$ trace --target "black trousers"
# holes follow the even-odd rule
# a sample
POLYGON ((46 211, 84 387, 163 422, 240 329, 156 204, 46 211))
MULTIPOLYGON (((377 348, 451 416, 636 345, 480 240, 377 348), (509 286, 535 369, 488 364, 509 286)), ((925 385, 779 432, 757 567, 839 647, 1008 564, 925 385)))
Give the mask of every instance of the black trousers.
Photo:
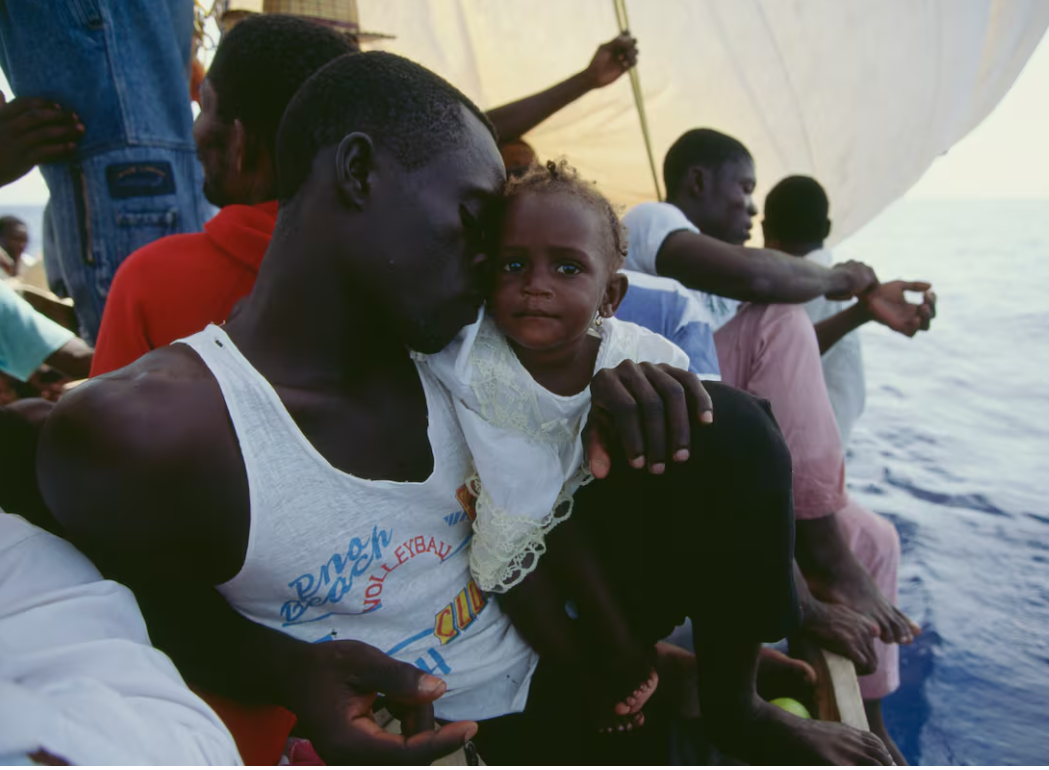
MULTIPOLYGON (((576 493, 574 511, 595 547, 607 579, 637 638, 653 645, 689 616, 696 634, 730 632, 736 638, 754 642, 776 641, 793 632, 801 619, 793 573, 794 531, 790 454, 766 401, 719 383, 704 383, 714 403, 714 424, 693 423, 690 459, 685 463, 667 463, 667 472, 658 476, 630 468, 623 456, 613 457, 613 471, 605 480, 596 480, 576 493)), ((525 712, 484 721, 474 742, 486 764, 665 764, 670 720, 646 709, 646 726, 634 732, 599 736, 584 716, 577 680, 541 661, 534 677, 525 712)))

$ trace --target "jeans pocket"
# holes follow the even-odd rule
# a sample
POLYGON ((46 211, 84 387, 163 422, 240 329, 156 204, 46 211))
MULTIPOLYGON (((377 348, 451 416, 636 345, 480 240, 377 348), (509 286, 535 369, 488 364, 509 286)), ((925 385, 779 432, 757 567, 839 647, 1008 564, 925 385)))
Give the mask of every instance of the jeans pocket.
POLYGON ((171 206, 145 211, 115 211, 111 246, 103 251, 96 276, 96 289, 100 297, 106 297, 115 274, 121 263, 132 253, 156 240, 178 232, 180 213, 178 207, 171 206))

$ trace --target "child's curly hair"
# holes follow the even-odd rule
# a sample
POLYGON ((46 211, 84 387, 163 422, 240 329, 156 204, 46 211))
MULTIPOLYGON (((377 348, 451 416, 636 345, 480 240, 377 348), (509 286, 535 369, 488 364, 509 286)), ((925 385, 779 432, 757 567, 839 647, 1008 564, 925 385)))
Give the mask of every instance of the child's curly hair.
POLYGON ((581 178, 578 171, 562 158, 556 161, 548 161, 544 166, 536 160, 522 173, 509 179, 505 187, 505 194, 508 198, 525 193, 562 193, 575 196, 589 205, 607 222, 610 245, 608 254, 613 272, 621 267, 627 255, 627 233, 620 220, 615 208, 605 196, 599 192, 594 184, 581 178))

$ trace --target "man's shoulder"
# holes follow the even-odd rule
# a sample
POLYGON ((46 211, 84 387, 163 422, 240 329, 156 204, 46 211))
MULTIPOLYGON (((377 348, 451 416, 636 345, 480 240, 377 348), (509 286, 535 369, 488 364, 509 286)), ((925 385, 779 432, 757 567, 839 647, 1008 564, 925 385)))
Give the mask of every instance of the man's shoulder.
POLYGON ((93 464, 101 463, 117 467, 140 468, 154 462, 163 462, 191 449, 195 442, 204 443, 216 428, 209 421, 224 408, 220 390, 209 370, 190 348, 182 344, 156 349, 127 367, 92 379, 75 389, 60 401, 48 420, 47 431, 62 442, 59 448, 63 454, 103 453, 90 458, 93 464))
POLYGON ((683 229, 698 230, 678 207, 670 203, 664 202, 650 201, 638 204, 630 209, 623 217, 623 222, 629 229, 644 226, 671 224, 679 225, 683 229))

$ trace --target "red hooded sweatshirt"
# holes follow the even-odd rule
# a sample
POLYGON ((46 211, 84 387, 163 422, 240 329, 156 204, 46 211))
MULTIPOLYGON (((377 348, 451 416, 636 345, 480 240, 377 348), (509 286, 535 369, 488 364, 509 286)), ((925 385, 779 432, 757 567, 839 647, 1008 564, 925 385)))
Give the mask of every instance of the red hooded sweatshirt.
POLYGON ((223 323, 237 301, 250 293, 274 230, 278 207, 276 200, 252 206, 240 205, 226 206, 206 224, 203 233, 173 235, 160 239, 132 253, 118 269, 107 299, 91 369, 91 377, 124 367, 151 350, 202 330, 210 323, 223 323))

